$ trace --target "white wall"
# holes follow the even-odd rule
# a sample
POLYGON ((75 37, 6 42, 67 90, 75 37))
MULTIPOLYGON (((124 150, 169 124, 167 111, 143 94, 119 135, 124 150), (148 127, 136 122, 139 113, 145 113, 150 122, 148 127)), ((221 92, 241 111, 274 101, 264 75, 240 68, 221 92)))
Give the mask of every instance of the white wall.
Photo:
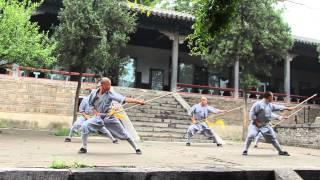
MULTIPOLYGON (((129 56, 137 59, 137 71, 142 73, 142 83, 149 84, 149 75, 150 69, 163 69, 165 77, 164 78, 164 85, 168 87, 169 77, 169 60, 171 56, 171 50, 167 50, 147 47, 143 46, 132 45, 128 45, 125 49, 122 50, 122 55, 129 55, 129 56)), ((298 82, 307 82, 311 83, 313 87, 320 86, 320 80, 319 82, 320 72, 316 73, 305 71, 299 71, 291 69, 291 87, 297 90, 299 86, 298 82)), ((193 57, 186 53, 179 52, 179 58, 180 62, 188 63, 197 65, 202 67, 203 61, 198 57, 193 57)), ((274 66, 272 69, 272 79, 283 79, 284 77, 283 67, 279 66, 274 66)), ((275 86, 273 80, 270 83, 271 86, 275 86)), ((279 87, 277 88, 283 89, 283 87, 279 87)), ((282 91, 278 93, 283 93, 282 91)))
MULTIPOLYGON (((150 84, 149 83, 149 75, 150 69, 160 69, 164 70, 164 85, 168 87, 169 79, 169 65, 171 54, 171 50, 167 50, 147 47, 141 46, 132 45, 128 45, 126 49, 122 50, 122 55, 128 55, 133 58, 137 58, 137 71, 142 73, 142 83, 150 84)), ((202 63, 200 59, 196 57, 192 57, 186 53, 181 53, 180 51, 179 56, 180 62, 182 62, 201 65, 202 63)))

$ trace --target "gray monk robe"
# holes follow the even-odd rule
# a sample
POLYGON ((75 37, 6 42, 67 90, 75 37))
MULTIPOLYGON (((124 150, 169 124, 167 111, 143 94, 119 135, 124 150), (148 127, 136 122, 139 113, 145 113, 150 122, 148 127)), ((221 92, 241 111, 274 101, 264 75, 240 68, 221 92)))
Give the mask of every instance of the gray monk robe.
POLYGON ((202 134, 206 136, 207 137, 213 138, 213 142, 218 144, 222 144, 221 139, 216 137, 212 130, 205 121, 205 120, 208 116, 209 113, 213 113, 215 114, 220 112, 221 110, 215 108, 207 105, 206 106, 202 106, 200 103, 193 106, 192 106, 189 112, 189 115, 194 117, 196 120, 197 121, 196 124, 194 124, 190 125, 187 131, 187 143, 191 143, 191 139, 197 132, 202 134))
POLYGON ((249 148, 251 143, 258 134, 260 132, 263 136, 265 138, 266 142, 272 143, 273 146, 280 152, 282 151, 279 143, 277 139, 276 140, 276 135, 271 125, 270 124, 271 119, 274 118, 281 120, 282 116, 273 113, 273 111, 279 111, 285 109, 286 107, 282 105, 278 105, 266 102, 263 98, 263 100, 257 101, 252 107, 249 114, 250 122, 250 124, 248 128, 248 133, 245 144, 244 151, 248 151, 249 148))
POLYGON ((112 101, 116 101, 122 104, 125 100, 125 97, 120 94, 114 92, 108 91, 100 96, 99 95, 99 89, 93 91, 89 96, 89 104, 94 106, 95 110, 102 114, 86 121, 82 126, 82 136, 83 148, 86 148, 88 135, 90 131, 91 132, 101 131, 108 136, 113 140, 115 140, 114 137, 128 141, 135 150, 139 149, 138 148, 123 126, 120 121, 113 116, 110 116, 107 114, 110 109, 112 101))
MULTIPOLYGON (((84 116, 80 115, 82 116, 80 117, 75 121, 70 129, 69 135, 68 138, 71 139, 74 133, 80 129, 82 125, 86 120, 84 116)), ((87 115, 92 114, 92 111, 89 105, 89 101, 87 100, 89 100, 88 96, 86 97, 84 97, 80 104, 79 108, 79 112, 82 113, 89 114, 87 115)))

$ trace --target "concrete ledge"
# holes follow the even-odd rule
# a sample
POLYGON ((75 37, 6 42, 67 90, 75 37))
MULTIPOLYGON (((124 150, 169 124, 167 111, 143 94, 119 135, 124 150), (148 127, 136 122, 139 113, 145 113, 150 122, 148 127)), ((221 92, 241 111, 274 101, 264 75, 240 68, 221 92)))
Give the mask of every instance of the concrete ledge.
POLYGON ((164 180, 169 179, 180 180, 203 179, 214 179, 235 180, 233 179, 242 180, 256 179, 263 180, 271 180, 275 179, 274 171, 268 170, 256 171, 232 170, 227 169, 223 170, 219 169, 215 170, 216 169, 201 171, 202 170, 192 171, 180 170, 172 171, 158 171, 138 169, 132 169, 114 168, 98 169, 100 168, 88 169, 86 168, 84 169, 59 170, 47 169, 0 169, 0 180, 26 180, 24 179, 40 180, 44 179, 49 180, 95 180, 106 179, 129 180, 127 179, 136 180, 164 180))
POLYGON ((278 180, 303 180, 294 170, 286 169, 277 169, 279 170, 275 170, 275 179, 278 180))
POLYGON ((42 168, 16 168, 0 169, 0 180, 44 180, 42 179, 51 180, 98 180, 102 179, 131 180, 164 180, 168 179, 173 180, 182 180, 205 179, 242 180, 253 180, 257 179, 262 180, 300 180, 304 179, 311 180, 318 180, 320 176, 320 170, 315 169, 311 170, 304 169, 304 170, 281 169, 271 170, 239 170, 224 168, 212 168, 201 170, 178 168, 173 169, 167 168, 160 169, 156 168, 136 168, 114 167, 105 167, 101 168, 66 169, 59 170, 42 168))
POLYGON ((320 178, 320 171, 318 170, 296 170, 297 174, 299 174, 303 179, 308 180, 319 180, 320 178))
POLYGON ((69 180, 70 172, 71 171, 67 169, 63 170, 43 169, 39 168, 39 169, 33 168, 29 168, 23 169, 25 168, 21 169, 0 169, 0 180, 44 180, 42 179, 51 180, 69 180))

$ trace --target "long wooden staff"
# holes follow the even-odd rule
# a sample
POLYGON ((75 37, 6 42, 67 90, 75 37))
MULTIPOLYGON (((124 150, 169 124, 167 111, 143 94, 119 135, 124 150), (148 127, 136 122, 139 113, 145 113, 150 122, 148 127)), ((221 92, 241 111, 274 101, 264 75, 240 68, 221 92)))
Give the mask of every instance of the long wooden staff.
POLYGON ((274 127, 278 125, 284 121, 288 119, 299 112, 300 111, 305 107, 302 107, 292 113, 288 116, 287 117, 286 119, 281 120, 272 126, 274 127))
MULTIPOLYGON (((291 114, 288 116, 287 117, 287 118, 280 121, 273 126, 275 126, 280 124, 284 121, 288 119, 297 113, 304 108, 302 106, 301 108, 295 111, 291 114)), ((316 96, 318 95, 316 94, 315 94, 311 96, 295 106, 293 107, 296 108, 300 106, 309 100, 315 97, 316 96)))
POLYGON ((225 114, 242 108, 244 107, 242 106, 238 107, 237 107, 222 113, 216 114, 212 114, 214 115, 208 116, 207 120, 208 119, 219 117, 225 115, 225 114))
MULTIPOLYGON (((183 90, 183 88, 181 89, 179 89, 175 91, 168 93, 164 95, 159 96, 146 101, 143 103, 145 104, 158 99, 162 98, 166 96, 168 96, 177 92, 183 90)), ((123 110, 116 111, 112 114, 108 116, 111 116, 116 113, 118 113, 134 108, 138 106, 141 106, 141 104, 137 104, 133 106, 131 106, 127 108, 121 109, 123 110)), ((99 113, 102 114, 104 113, 99 113)))
POLYGON ((311 96, 300 103, 293 107, 296 108, 300 106, 309 100, 315 97, 316 96, 318 95, 316 94, 315 94, 311 96))

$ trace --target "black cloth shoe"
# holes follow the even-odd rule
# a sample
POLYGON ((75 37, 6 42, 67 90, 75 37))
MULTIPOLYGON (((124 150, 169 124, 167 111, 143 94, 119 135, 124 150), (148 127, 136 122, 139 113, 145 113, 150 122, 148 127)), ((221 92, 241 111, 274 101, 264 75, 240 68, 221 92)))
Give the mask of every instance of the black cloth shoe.
POLYGON ((63 141, 67 142, 71 142, 71 138, 65 138, 65 140, 63 141))
POLYGON ((217 143, 217 145, 218 147, 222 147, 223 145, 219 143, 217 143))
POLYGON ((83 148, 80 148, 79 152, 77 153, 87 153, 87 149, 83 148))
POLYGON ((248 152, 247 151, 243 151, 242 155, 247 156, 248 154, 248 152))
POLYGON ((284 151, 280 151, 279 154, 281 156, 290 156, 290 154, 288 152, 284 151))
POLYGON ((186 146, 190 146, 192 145, 188 142, 187 144, 186 142, 186 146))
POLYGON ((114 144, 118 144, 118 140, 116 139, 114 140, 113 141, 114 144))
POLYGON ((143 152, 139 149, 137 149, 136 152, 136 154, 141 155, 142 153, 143 152))

